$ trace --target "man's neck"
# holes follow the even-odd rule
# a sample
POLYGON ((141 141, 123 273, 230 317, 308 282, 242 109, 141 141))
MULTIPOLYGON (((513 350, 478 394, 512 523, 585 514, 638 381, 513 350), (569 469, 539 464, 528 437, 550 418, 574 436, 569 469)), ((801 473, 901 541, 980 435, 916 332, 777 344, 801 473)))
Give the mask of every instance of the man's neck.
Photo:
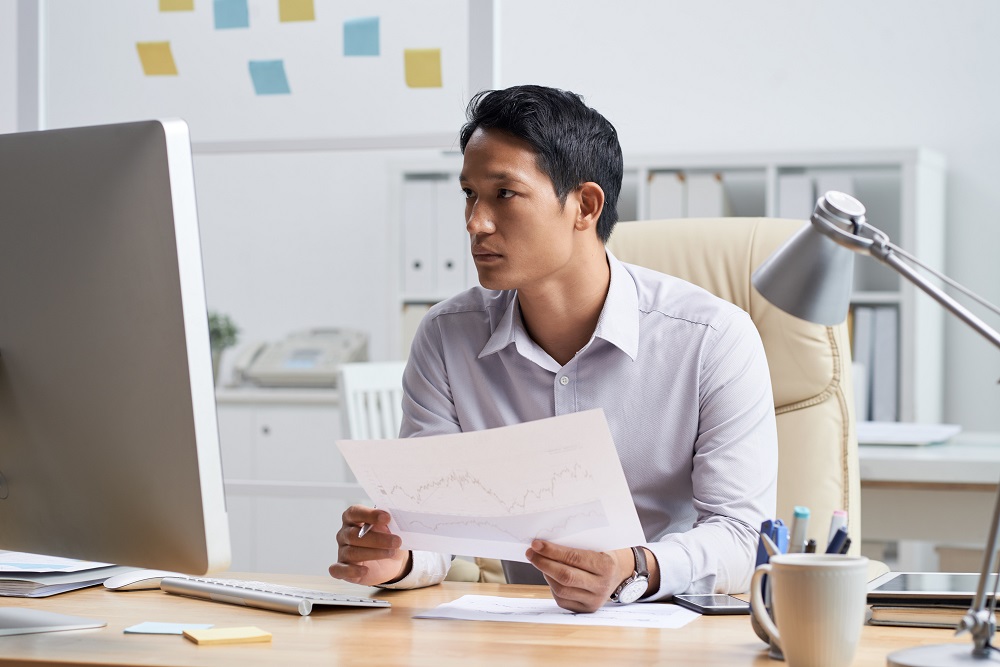
POLYGON ((597 252, 591 253, 572 276, 565 280, 518 291, 519 304, 525 327, 533 340, 561 366, 569 362, 578 351, 584 347, 593 335, 607 296, 610 283, 610 269, 602 244, 597 252))

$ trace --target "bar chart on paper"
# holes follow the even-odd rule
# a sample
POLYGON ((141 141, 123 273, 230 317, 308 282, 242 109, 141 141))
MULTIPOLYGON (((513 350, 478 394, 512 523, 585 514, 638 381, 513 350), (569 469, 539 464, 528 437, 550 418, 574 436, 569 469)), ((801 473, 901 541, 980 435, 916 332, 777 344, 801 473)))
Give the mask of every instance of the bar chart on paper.
POLYGON ((602 410, 596 410, 484 431, 412 439, 338 442, 345 458, 370 498, 392 516, 391 530, 400 535, 406 548, 524 561, 524 551, 535 537, 574 547, 601 550, 622 548, 645 541, 602 410))

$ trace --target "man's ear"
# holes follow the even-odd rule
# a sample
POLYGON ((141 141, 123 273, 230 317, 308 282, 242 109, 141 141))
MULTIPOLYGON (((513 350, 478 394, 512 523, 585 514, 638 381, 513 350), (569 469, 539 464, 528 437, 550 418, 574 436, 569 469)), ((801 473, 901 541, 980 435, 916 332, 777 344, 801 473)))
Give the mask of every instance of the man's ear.
POLYGON ((595 229, 603 209, 605 196, 602 188, 596 182, 585 182, 578 187, 577 194, 579 201, 579 214, 575 225, 577 230, 595 229))

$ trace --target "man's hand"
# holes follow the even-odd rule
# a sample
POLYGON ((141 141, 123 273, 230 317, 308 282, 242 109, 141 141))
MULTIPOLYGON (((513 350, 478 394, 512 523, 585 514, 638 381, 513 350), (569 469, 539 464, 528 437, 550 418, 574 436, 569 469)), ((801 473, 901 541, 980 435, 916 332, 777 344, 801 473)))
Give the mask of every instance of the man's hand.
POLYGON ((570 611, 591 613, 603 606, 617 587, 634 572, 635 559, 630 548, 611 552, 598 552, 565 547, 541 540, 534 540, 526 554, 529 561, 542 572, 558 605, 570 611))
POLYGON ((362 585, 378 585, 401 578, 410 570, 410 551, 400 551, 401 539, 388 531, 390 515, 385 511, 354 504, 342 514, 342 528, 337 532, 338 552, 338 562, 328 567, 331 577, 362 585), (358 536, 363 524, 372 525, 363 538, 358 536))

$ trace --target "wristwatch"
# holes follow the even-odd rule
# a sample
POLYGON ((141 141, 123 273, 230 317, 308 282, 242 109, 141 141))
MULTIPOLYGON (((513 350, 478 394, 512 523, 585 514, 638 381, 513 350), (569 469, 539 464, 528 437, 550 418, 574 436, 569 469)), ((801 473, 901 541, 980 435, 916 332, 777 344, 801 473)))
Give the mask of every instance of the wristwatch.
POLYGON ((648 573, 646 559, 644 551, 641 547, 632 547, 635 561, 635 571, 617 587, 610 597, 611 601, 621 604, 627 604, 637 601, 648 589, 648 573))

